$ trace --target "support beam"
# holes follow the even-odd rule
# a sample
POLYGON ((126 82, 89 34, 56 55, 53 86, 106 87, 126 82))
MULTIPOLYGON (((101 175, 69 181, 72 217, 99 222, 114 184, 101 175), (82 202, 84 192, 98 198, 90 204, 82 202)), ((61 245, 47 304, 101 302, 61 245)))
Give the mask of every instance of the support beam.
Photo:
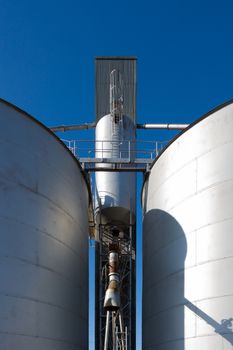
POLYGON ((86 124, 76 125, 62 125, 58 126, 50 127, 50 130, 53 132, 60 132, 71 131, 80 130, 91 129, 95 128, 96 124, 94 123, 84 123, 86 124))
MULTIPOLYGON (((185 129, 190 125, 188 124, 138 124, 135 126, 139 129, 160 129, 177 130, 181 130, 185 129)), ((96 124, 94 123, 84 123, 86 124, 74 125, 62 125, 58 126, 50 127, 50 130, 53 132, 59 132, 72 131, 79 130, 92 129, 96 127, 96 124)))

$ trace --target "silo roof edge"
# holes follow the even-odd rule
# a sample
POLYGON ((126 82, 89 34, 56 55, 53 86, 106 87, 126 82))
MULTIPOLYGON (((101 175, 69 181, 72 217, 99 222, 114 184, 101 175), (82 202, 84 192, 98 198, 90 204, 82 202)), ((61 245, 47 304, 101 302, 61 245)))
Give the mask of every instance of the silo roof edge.
POLYGON ((0 99, 0 103, 7 105, 7 106, 12 108, 18 112, 22 114, 26 117, 30 119, 44 129, 56 139, 66 150, 73 159, 79 168, 84 179, 86 183, 89 195, 89 202, 92 202, 92 198, 89 181, 88 180, 86 174, 82 168, 78 160, 77 159, 67 147, 60 139, 57 135, 56 135, 45 125, 27 112, 13 104, 1 98, 0 99))
POLYGON ((149 173, 152 168, 157 161, 167 149, 174 142, 185 133, 197 124, 211 115, 220 110, 230 105, 231 104, 233 104, 233 99, 231 99, 223 103, 212 109, 197 119, 193 122, 186 128, 183 130, 172 139, 163 149, 157 158, 150 164, 150 168, 148 172, 145 174, 142 186, 141 193, 141 206, 142 204, 142 196, 145 184, 149 176, 149 173))

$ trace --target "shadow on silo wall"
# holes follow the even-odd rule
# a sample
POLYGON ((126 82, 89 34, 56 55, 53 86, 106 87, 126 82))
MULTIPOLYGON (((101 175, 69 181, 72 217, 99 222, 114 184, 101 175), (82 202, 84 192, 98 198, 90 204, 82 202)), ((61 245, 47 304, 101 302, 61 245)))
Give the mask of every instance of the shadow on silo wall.
MULTIPOLYGON (((143 224, 143 293, 142 346, 143 350, 149 349, 164 350, 188 350, 189 346, 185 344, 185 339, 190 338, 194 344, 198 336, 196 332, 195 324, 189 323, 190 319, 186 312, 191 312, 191 319, 199 318, 212 327, 213 331, 221 336, 233 345, 232 322, 233 318, 223 319, 219 323, 200 309, 191 301, 186 299, 184 293, 185 261, 188 249, 185 233, 179 223, 169 214, 161 210, 154 209, 145 213, 143 224)), ((198 288, 198 285, 193 287, 198 288)))
POLYGON ((161 349, 166 350, 172 346, 174 350, 183 350, 184 346, 183 342, 184 336, 184 308, 183 304, 184 296, 184 264, 187 248, 186 239, 182 228, 176 220, 169 214, 161 210, 153 209, 145 214, 143 224, 143 322, 143 349, 161 349))

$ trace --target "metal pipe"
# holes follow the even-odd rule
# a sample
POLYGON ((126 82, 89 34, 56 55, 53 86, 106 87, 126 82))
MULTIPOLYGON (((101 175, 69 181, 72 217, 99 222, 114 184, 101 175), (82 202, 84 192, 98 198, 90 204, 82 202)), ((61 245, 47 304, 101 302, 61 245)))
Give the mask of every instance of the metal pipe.
POLYGON ((112 312, 112 334, 113 350, 116 350, 116 313, 114 312, 112 312))
MULTIPOLYGON (((74 125, 63 125, 50 127, 50 130, 53 132, 59 132, 72 131, 79 130, 92 129, 96 127, 96 123, 84 123, 86 124, 74 125)), ((138 129, 157 129, 182 130, 188 127, 190 125, 188 124, 138 124, 136 125, 138 129)))
POLYGON ((109 274, 114 273, 116 273, 118 269, 118 253, 115 251, 110 251, 109 256, 109 274))
POLYGON ((50 127, 50 130, 53 132, 59 132, 72 131, 79 130, 90 129, 95 128, 96 124, 94 123, 84 123, 86 124, 74 125, 62 125, 58 126, 50 127))
POLYGON ((124 331, 123 322, 123 318, 121 312, 119 312, 119 322, 120 328, 121 340, 120 338, 121 346, 122 350, 126 350, 124 348, 124 331))
POLYGON ((120 310, 119 314, 119 318, 120 332, 123 333, 124 332, 123 327, 124 329, 123 324, 123 318, 120 310))
POLYGON ((109 272, 108 276, 109 282, 108 287, 105 293, 104 304, 104 308, 108 311, 114 311, 119 309, 120 305, 120 296, 119 285, 120 279, 118 271, 117 273, 118 265, 118 253, 112 251, 109 255, 109 272))
POLYGON ((134 167, 116 168, 110 168, 100 167, 102 168, 96 167, 87 167, 84 169, 88 172, 102 172, 100 171, 107 172, 141 172, 145 172, 147 171, 147 167, 146 165, 148 165, 151 163, 147 163, 145 166, 141 167, 134 167))
POLYGON ((188 124, 137 124, 137 128, 140 129, 167 129, 172 130, 170 129, 177 130, 181 130, 185 129, 190 125, 188 124))
POLYGON ((109 333, 110 317, 110 311, 107 311, 106 320, 105 335, 104 346, 104 350, 108 350, 109 333))
POLYGON ((125 350, 128 350, 128 342, 127 331, 127 327, 125 327, 126 341, 126 343, 125 350))

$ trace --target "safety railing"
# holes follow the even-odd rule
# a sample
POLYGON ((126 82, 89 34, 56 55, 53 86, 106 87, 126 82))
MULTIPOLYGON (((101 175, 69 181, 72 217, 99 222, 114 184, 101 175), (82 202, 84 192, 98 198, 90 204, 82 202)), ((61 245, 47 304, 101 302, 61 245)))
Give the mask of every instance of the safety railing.
POLYGON ((155 159, 166 145, 169 141, 147 141, 143 140, 131 141, 126 140, 122 141, 117 141, 107 140, 102 141, 94 140, 66 140, 62 140, 65 144, 76 157, 81 160, 84 159, 88 159, 92 160, 96 159, 117 158, 123 161, 129 161, 133 162, 134 160, 139 159, 146 161, 151 161, 155 159))

